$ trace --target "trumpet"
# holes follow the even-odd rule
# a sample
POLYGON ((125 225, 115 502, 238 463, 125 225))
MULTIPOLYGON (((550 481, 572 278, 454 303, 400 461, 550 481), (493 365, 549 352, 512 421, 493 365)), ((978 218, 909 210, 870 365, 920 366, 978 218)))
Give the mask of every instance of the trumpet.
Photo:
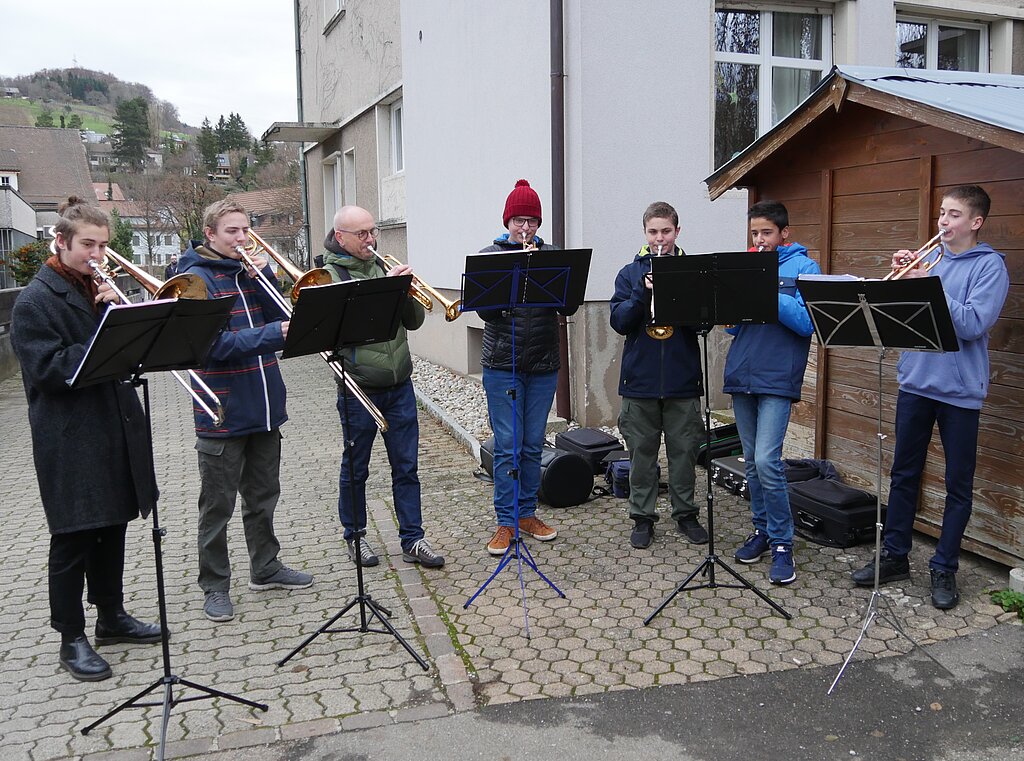
POLYGON ((899 280, 910 271, 920 266, 925 272, 929 272, 940 262, 944 255, 945 249, 942 239, 946 232, 945 228, 941 228, 937 234, 909 256, 901 268, 892 270, 883 277, 882 281, 899 280), (934 252, 937 252, 934 259, 927 260, 934 252))
MULTIPOLYGON (((653 322, 646 327, 646 334, 653 339, 658 340, 664 340, 670 338, 674 332, 673 326, 662 326, 653 324, 655 309, 654 291, 652 287, 651 302, 651 312, 650 319, 653 322)), ((658 249, 657 256, 662 256, 663 246, 659 244, 658 249)))
MULTIPOLYGON (((200 300, 208 298, 206 288, 201 278, 189 273, 183 273, 163 282, 133 264, 112 249, 106 249, 103 264, 90 260, 87 265, 93 270, 94 280, 108 284, 123 305, 131 302, 127 296, 116 284, 115 276, 116 270, 120 269, 137 281, 151 294, 153 299, 182 298, 200 300), (108 260, 115 262, 116 268, 112 271, 106 265, 108 260)), ((175 369, 170 372, 196 403, 208 415, 216 426, 220 426, 224 419, 223 409, 217 396, 194 370, 187 370, 187 377, 201 390, 201 394, 175 369)), ((51 241, 50 252, 57 253, 55 241, 51 241)))
MULTIPOLYGON (((250 230, 248 234, 250 242, 247 247, 238 246, 235 250, 239 255, 243 264, 259 285, 289 319, 293 313, 292 305, 258 268, 253 258, 261 249, 276 262, 295 283, 291 292, 292 303, 296 300, 302 287, 313 284, 325 284, 331 282, 330 273, 322 268, 314 269, 304 273, 289 260, 277 252, 259 236, 250 230)), ((388 423, 381 412, 354 380, 349 377, 338 361, 332 359, 329 352, 320 352, 319 356, 324 360, 349 391, 372 417, 381 433, 388 431, 388 423)))
MULTIPOLYGON (((435 299, 445 310, 445 320, 451 322, 457 319, 461 313, 461 299, 450 301, 446 299, 435 289, 427 284, 418 277, 414 275, 409 295, 416 300, 428 311, 432 311, 435 299)), ((371 245, 368 249, 381 263, 389 271, 402 264, 398 259, 390 255, 380 255, 371 245)))

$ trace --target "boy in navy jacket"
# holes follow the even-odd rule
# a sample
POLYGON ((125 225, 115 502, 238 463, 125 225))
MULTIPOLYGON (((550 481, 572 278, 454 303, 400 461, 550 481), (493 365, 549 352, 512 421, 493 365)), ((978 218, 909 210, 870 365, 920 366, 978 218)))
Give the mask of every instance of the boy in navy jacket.
POLYGON ((625 336, 620 374, 619 394, 623 397, 618 424, 630 453, 629 513, 635 524, 630 539, 633 548, 648 548, 653 541, 658 487, 657 464, 663 432, 669 468, 668 478, 673 517, 681 534, 694 544, 708 543, 708 534, 698 521, 699 508, 694 501, 696 453, 704 434, 699 398, 703 392, 700 361, 696 333, 688 327, 674 326, 669 337, 659 340, 647 333, 652 307, 651 260, 654 255, 681 256, 685 253, 675 244, 679 231, 677 211, 665 202, 655 202, 646 209, 642 220, 647 241, 631 263, 619 270, 611 303, 610 325, 618 333, 625 336))
MULTIPOLYGON (((938 223, 946 253, 930 273, 918 265, 903 277, 940 276, 960 350, 947 353, 903 352, 897 365, 899 388, 896 413, 896 437, 879 577, 880 584, 909 578, 909 554, 921 480, 933 428, 937 421, 945 459, 946 498, 941 533, 930 563, 932 605, 939 609, 953 608, 959 601, 956 578, 961 541, 972 510, 973 480, 976 462, 980 410, 989 389, 988 333, 998 318, 1008 292, 1009 280, 1003 254, 977 239, 990 209, 990 197, 981 187, 968 185, 950 189, 941 200, 938 223)), ((852 573, 853 582, 861 586, 874 585, 874 562, 852 573)), ((892 268, 901 268, 912 252, 902 250, 893 255, 892 268)))
POLYGON ((796 579, 792 547, 793 525, 781 453, 793 402, 799 401, 813 326, 796 284, 799 274, 820 273, 818 265, 808 257, 806 248, 798 243, 789 243, 788 210, 780 202, 766 201, 752 205, 747 214, 753 247, 757 250, 777 251, 779 260, 778 322, 760 325, 744 325, 726 329, 734 338, 727 355, 723 390, 732 395, 736 422, 741 440, 750 495, 754 530, 733 556, 741 563, 754 563, 770 550, 773 558, 768 580, 775 584, 788 584, 796 579))

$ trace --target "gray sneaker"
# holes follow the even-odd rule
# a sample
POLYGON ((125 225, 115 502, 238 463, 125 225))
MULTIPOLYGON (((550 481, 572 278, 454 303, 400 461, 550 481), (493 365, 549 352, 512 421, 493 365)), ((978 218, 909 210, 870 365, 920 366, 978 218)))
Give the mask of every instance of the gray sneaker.
MULTIPOLYGON (((359 543, 359 548, 361 563, 362 567, 373 567, 379 565, 379 559, 374 551, 366 539, 362 538, 359 543)), ((348 556, 354 564, 356 561, 356 544, 355 540, 347 540, 347 546, 348 556)))
POLYGON ((209 591, 205 593, 203 609, 204 613, 209 620, 216 622, 223 622, 232 620, 234 617, 232 601, 227 591, 209 591))
POLYGON ((313 583, 313 575, 298 571, 282 566, 279 570, 269 577, 260 581, 250 580, 248 587, 256 591, 262 591, 276 589, 302 589, 310 587, 313 583))
POLYGON ((418 563, 427 568, 441 568, 445 563, 445 558, 434 551, 426 539, 419 539, 407 550, 403 550, 402 556, 404 561, 410 563, 418 563))

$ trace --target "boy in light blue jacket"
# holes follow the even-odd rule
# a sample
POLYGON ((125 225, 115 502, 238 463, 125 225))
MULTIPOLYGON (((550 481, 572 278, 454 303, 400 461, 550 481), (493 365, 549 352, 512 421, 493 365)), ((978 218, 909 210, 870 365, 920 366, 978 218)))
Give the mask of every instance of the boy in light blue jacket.
MULTIPOLYGON (((949 189, 941 201, 938 223, 946 253, 930 272, 918 265, 903 277, 939 276, 960 348, 956 353, 903 352, 896 368, 899 385, 896 414, 896 438, 879 578, 880 584, 909 578, 909 555, 921 481, 933 428, 937 421, 945 459, 946 498, 940 537, 930 564, 932 604, 939 609, 950 609, 960 601, 955 578, 961 543, 972 509, 980 411, 989 388, 988 334, 1000 315, 1010 284, 1003 254, 977 239, 991 206, 988 193, 974 184, 949 189)), ((861 586, 874 585, 874 562, 852 573, 853 582, 861 586)), ((903 249, 892 256, 894 270, 904 265, 912 252, 903 249)))
POLYGON ((797 579, 792 547, 794 529, 782 456, 782 449, 793 402, 799 401, 813 328, 812 322, 796 285, 798 275, 820 273, 819 265, 807 256, 807 249, 799 243, 789 243, 789 221, 787 208, 777 201, 764 201, 753 205, 747 212, 753 250, 778 252, 779 271, 778 323, 745 325, 726 329, 734 338, 727 356, 723 391, 733 396, 733 408, 742 446, 749 489, 754 530, 733 555, 741 563, 754 563, 770 550, 773 556, 768 580, 774 584, 788 584, 797 579))

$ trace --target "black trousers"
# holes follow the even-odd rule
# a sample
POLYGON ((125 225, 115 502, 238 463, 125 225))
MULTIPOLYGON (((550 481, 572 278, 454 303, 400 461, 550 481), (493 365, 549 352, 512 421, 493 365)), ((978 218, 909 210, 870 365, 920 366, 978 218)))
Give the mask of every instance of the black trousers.
POLYGON ((64 635, 77 636, 85 632, 85 619, 82 598, 84 586, 88 583, 88 602, 102 609, 117 609, 123 604, 123 577, 125 542, 127 523, 112 526, 75 532, 51 535, 48 572, 51 627, 64 635))

